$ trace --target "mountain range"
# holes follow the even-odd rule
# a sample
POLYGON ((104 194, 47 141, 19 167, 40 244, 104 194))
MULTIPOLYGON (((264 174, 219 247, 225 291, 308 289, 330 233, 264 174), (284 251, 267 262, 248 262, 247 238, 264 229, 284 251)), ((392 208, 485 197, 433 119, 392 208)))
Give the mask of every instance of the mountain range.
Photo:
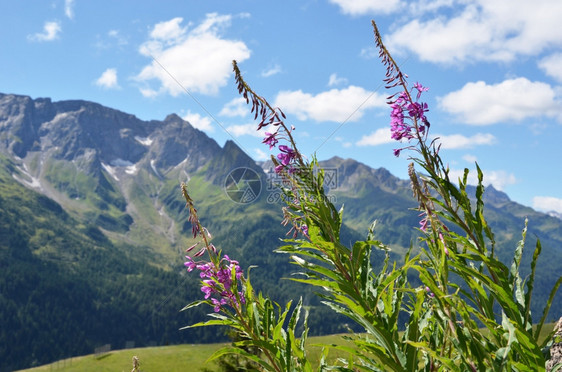
MULTIPOLYGON (((91 102, 79 100, 53 102, 49 99, 0 93, 0 331, 0 371, 31 366, 70 356, 91 353, 95 347, 110 343, 113 348, 136 345, 213 341, 225 337, 206 329, 177 331, 181 327, 203 318, 206 309, 177 313, 184 305, 201 296, 196 277, 187 275, 182 265, 185 248, 192 244, 187 213, 179 186, 185 181, 194 200, 203 224, 213 234, 215 244, 244 266, 257 265, 252 274, 254 285, 282 303, 300 292, 311 309, 310 323, 317 334, 344 330, 342 323, 323 307, 309 290, 283 278, 295 270, 286 257, 272 253, 288 230, 283 225, 276 180, 268 162, 256 163, 231 140, 222 146, 173 113, 161 121, 143 121, 132 115, 91 102)), ((354 160, 335 157, 320 163, 326 170, 329 193, 337 207, 344 205, 343 241, 353 242, 364 237, 371 222, 377 220, 377 237, 391 247, 393 258, 399 260, 415 238, 419 219, 408 181, 399 179, 383 168, 375 169, 354 160)), ((528 247, 524 257, 531 257, 536 236, 541 239, 543 250, 535 286, 536 316, 548 296, 551 285, 562 270, 562 220, 513 202, 506 194, 490 186, 485 191, 486 214, 496 235, 499 256, 508 262, 521 233, 525 218, 529 219, 528 247)), ((552 309, 553 319, 562 314, 562 299, 558 296, 552 309)))

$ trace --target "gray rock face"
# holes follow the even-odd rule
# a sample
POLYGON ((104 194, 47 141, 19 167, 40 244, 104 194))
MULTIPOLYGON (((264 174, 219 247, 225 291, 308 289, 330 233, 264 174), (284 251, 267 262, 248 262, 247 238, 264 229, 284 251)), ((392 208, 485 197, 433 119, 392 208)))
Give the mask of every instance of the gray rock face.
MULTIPOLYGON (((8 151, 22 158, 30 147, 32 147, 34 142, 37 138, 37 126, 33 119, 35 112, 35 105, 32 99, 28 97, 2 94, 0 97, 0 148, 5 151, 8 151)), ((41 105, 45 102, 42 102, 38 105, 41 105)))
POLYGON ((150 149, 151 158, 155 160, 155 163, 158 168, 168 168, 176 165, 187 159, 187 166, 189 171, 193 171, 204 165, 213 157, 221 152, 220 146, 213 140, 200 131, 194 128, 175 114, 171 114, 164 121, 160 123, 149 136, 154 139, 150 149))
POLYGON ((135 164, 142 160, 153 163, 158 168, 164 169, 175 166, 187 159, 186 166, 191 171, 198 169, 221 151, 220 146, 213 140, 176 115, 170 115, 163 121, 143 121, 131 115, 90 102, 80 100, 53 102, 47 98, 31 99, 30 97, 10 94, 0 94, 0 151, 4 153, 22 158, 35 151, 47 152, 51 150, 55 158, 70 161, 92 156, 104 164, 135 164))

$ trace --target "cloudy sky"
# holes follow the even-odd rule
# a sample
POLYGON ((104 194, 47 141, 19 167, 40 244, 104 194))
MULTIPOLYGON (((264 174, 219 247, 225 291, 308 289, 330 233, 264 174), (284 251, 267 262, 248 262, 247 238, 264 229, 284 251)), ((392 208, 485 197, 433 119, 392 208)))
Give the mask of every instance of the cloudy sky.
POLYGON ((407 157, 394 158, 392 150, 401 146, 389 139, 389 113, 381 80, 385 76, 374 46, 371 19, 376 20, 387 46, 411 81, 431 87, 424 98, 429 105, 432 136, 442 138, 442 155, 456 175, 478 163, 485 173, 485 181, 506 192, 513 200, 543 211, 554 210, 562 213, 562 29, 562 0, 288 0, 275 2, 252 0, 228 1, 113 1, 57 0, 36 2, 0 0, 0 47, 0 92, 42 97, 92 100, 148 120, 160 120, 175 112, 222 144, 230 138, 256 160, 269 158, 269 148, 261 144, 261 136, 236 91, 230 63, 235 59, 252 87, 286 112, 304 154, 316 154, 320 160, 335 156, 350 157, 376 168, 383 167, 406 179, 407 157))

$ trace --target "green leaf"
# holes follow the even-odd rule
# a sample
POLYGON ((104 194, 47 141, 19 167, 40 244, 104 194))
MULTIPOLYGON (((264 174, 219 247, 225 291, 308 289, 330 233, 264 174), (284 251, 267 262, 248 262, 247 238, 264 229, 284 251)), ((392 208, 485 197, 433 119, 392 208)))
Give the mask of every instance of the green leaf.
POLYGON ((229 354, 239 355, 258 364, 266 370, 269 371, 275 372, 278 370, 273 366, 272 366, 262 359, 257 356, 250 353, 242 349, 234 347, 224 347, 212 354, 206 361, 209 362, 221 357, 221 356, 229 354))
MULTIPOLYGON (((425 293, 422 289, 416 291, 415 303, 409 319, 406 332, 407 332, 407 340, 411 340, 415 341, 419 340, 422 328, 425 324, 419 324, 422 313, 422 307, 424 303, 425 293)), ((405 354, 407 358, 405 371, 417 371, 419 361, 418 360, 418 354, 419 350, 406 342, 405 354)))
POLYGON ((535 332, 536 332, 535 337, 537 341, 541 331, 548 314, 549 311, 552 304, 553 299, 557 292, 559 287, 562 283, 562 276, 560 277, 559 277, 552 289, 549 298, 545 307, 543 311, 543 314, 537 326, 535 332))
POLYGON ((540 240, 537 239, 537 241, 533 255, 531 263, 531 272, 527 280, 527 291, 525 295, 525 320, 528 321, 528 327, 532 329, 531 306, 531 300, 534 286, 534 282, 536 271, 536 265, 539 256, 541 252, 541 247, 540 240))
POLYGON ((199 327, 214 326, 232 326, 236 327, 237 323, 234 321, 230 319, 225 318, 223 319, 215 319, 197 323, 189 326, 187 326, 180 328, 180 330, 184 330, 186 329, 199 327))
POLYGON ((184 311, 188 309, 196 307, 202 304, 209 304, 209 301, 205 300, 197 300, 199 301, 195 301, 187 305, 179 311, 184 311))

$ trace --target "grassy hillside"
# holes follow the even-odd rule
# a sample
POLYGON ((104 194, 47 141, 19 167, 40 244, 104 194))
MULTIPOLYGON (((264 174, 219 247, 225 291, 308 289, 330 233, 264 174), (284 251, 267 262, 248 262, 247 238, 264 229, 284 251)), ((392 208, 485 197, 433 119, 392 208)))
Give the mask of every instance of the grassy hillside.
MULTIPOLYGON (((103 372, 130 371, 132 367, 132 357, 137 356, 140 361, 140 367, 142 371, 162 371, 173 372, 200 371, 206 368, 213 371, 218 369, 214 362, 205 363, 208 358, 217 350, 226 344, 203 344, 189 345, 182 345, 116 350, 98 358, 93 355, 89 355, 60 361, 35 368, 23 370, 27 372, 60 371, 103 372)), ((316 366, 320 362, 321 348, 313 345, 321 343, 330 344, 341 344, 345 342, 340 335, 332 335, 328 336, 311 337, 308 341, 311 359, 316 366)), ((331 357, 336 358, 339 354, 335 353, 331 357)))
MULTIPOLYGON (((205 369, 212 371, 217 371, 217 365, 213 362, 206 363, 207 359, 217 350, 226 344, 186 344, 182 345, 116 350, 97 358, 93 355, 90 355, 57 361, 57 362, 34 368, 24 370, 20 372, 74 371, 89 372, 102 372, 129 371, 132 367, 132 357, 137 356, 140 361, 140 367, 142 371, 160 371, 175 372, 198 371, 205 369)), ((326 336, 311 337, 308 340, 308 353, 313 365, 317 366, 320 360, 322 348, 317 344, 338 345, 350 345, 349 341, 342 339, 342 335, 330 335, 326 336)), ((544 326, 540 337, 546 337, 556 324, 550 323, 544 326)), ((329 354, 329 360, 333 361, 343 354, 332 349, 329 354)))
POLYGON ((179 345, 156 347, 129 349, 112 351, 107 354, 96 358, 96 355, 90 355, 62 360, 49 364, 40 367, 24 370, 29 372, 58 371, 109 372, 120 371, 130 371, 132 368, 132 357, 135 356, 139 357, 141 370, 146 371, 167 371, 171 372, 190 371, 198 371, 204 366, 210 369, 214 367, 213 363, 205 364, 206 359, 222 345, 220 344, 208 344, 204 345, 179 345))

